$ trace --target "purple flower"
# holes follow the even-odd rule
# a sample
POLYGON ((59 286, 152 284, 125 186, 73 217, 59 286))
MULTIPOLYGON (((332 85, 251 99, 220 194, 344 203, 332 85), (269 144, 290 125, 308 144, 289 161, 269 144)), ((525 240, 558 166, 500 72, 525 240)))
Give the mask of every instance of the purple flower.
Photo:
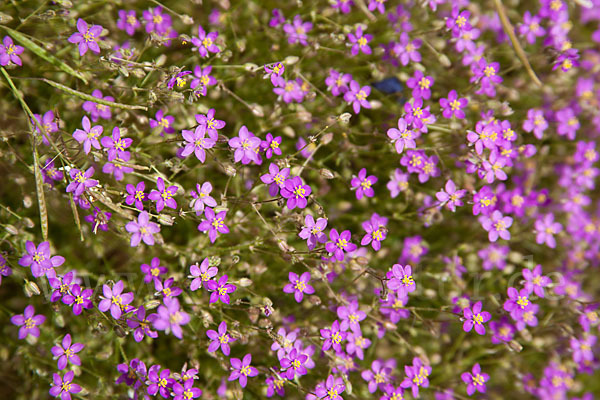
POLYGON ((59 371, 63 369, 67 366, 68 361, 74 365, 81 366, 81 361, 79 357, 76 353, 82 350, 85 346, 80 343, 72 343, 70 334, 66 334, 62 341, 62 344, 58 344, 50 349, 55 358, 59 358, 57 363, 59 371))
POLYGON ((127 231, 132 234, 130 245, 133 247, 137 246, 142 239, 147 245, 154 245, 155 240, 153 235, 160 232, 160 227, 158 224, 149 221, 149 215, 145 210, 138 215, 138 221, 129 221, 125 227, 127 231))
POLYGON ((280 147, 282 139, 281 136, 275 137, 271 133, 267 133, 265 141, 261 141, 261 149, 265 150, 265 155, 267 159, 272 158, 273 154, 278 155, 282 154, 280 147))
POLYGON ((210 75, 212 70, 212 66, 208 66, 203 68, 199 66, 195 66, 193 73, 195 77, 190 84, 190 88, 194 89, 199 86, 201 87, 195 91, 205 97, 207 93, 207 87, 215 85, 217 82, 216 78, 210 75))
POLYGON ((1 285, 3 275, 4 276, 8 276, 12 275, 12 269, 6 263, 6 261, 2 255, 0 255, 0 283, 1 285))
POLYGON ((92 146, 97 149, 101 149, 100 142, 97 140, 103 131, 103 127, 99 125, 92 127, 89 119, 86 115, 82 119, 82 124, 83 130, 79 129, 76 129, 73 134, 73 138, 80 143, 83 143, 84 151, 87 155, 90 151, 92 146))
POLYGON ((364 359, 364 350, 371 345, 371 340, 367 339, 362 336, 361 332, 349 332, 347 337, 346 352, 348 355, 352 355, 356 354, 356 355, 360 360, 364 359))
MULTIPOLYGON (((422 42, 419 38, 411 41, 407 32, 402 32, 400 35, 399 42, 394 44, 392 49, 393 53, 397 56, 401 64, 404 66, 408 65, 410 61, 415 62, 420 62, 422 59, 421 55, 418 50, 421 46, 422 42)), ((374 1, 379 2, 382 0, 371 0, 374 1)))
POLYGON ((365 108, 370 109, 372 105, 366 99, 369 95, 371 91, 371 86, 365 86, 361 87, 357 81, 353 80, 350 83, 348 91, 344 95, 344 101, 345 101, 352 105, 355 114, 358 114, 360 112, 361 106, 365 108))
POLYGON ((133 292, 122 293, 124 288, 124 284, 122 280, 119 280, 112 288, 104 283, 103 288, 103 295, 102 299, 98 305, 98 309, 103 312, 110 310, 111 314, 114 319, 119 319, 121 316, 123 311, 129 311, 127 305, 133 301, 134 297, 133 292))
POLYGON ((64 175, 62 171, 57 170, 52 159, 48 159, 44 164, 44 166, 41 170, 43 177, 44 182, 48 184, 53 187, 55 181, 63 181, 64 175))
POLYGON ((470 396, 474 394, 476 390, 481 393, 485 393, 486 389, 485 384, 489 379, 489 375, 485 373, 481 373, 479 362, 472 367, 472 373, 467 372, 461 373, 461 378, 467 385, 467 394, 470 396))
POLYGON ((491 341, 495 344, 503 343, 508 343, 513 339, 515 330, 514 326, 510 323, 508 318, 503 315, 500 321, 492 321, 489 326, 492 331, 492 336, 491 341))
POLYGON ((409 174, 403 173, 401 169, 396 168, 393 175, 391 176, 389 181, 386 186, 390 192, 391 198, 396 198, 400 192, 405 191, 408 187, 408 182, 409 174))
POLYGON ((367 176, 366 168, 362 168, 359 172, 357 177, 352 178, 351 182, 352 190, 356 190, 356 198, 360 200, 363 196, 372 197, 374 196, 374 191, 371 186, 378 181, 377 177, 373 175, 367 176))
POLYGON ((269 166, 269 173, 265 174, 260 177, 261 181, 266 184, 269 184, 269 195, 276 196, 279 192, 279 190, 284 188, 286 179, 289 178, 290 168, 285 168, 280 170, 276 163, 271 163, 269 166))
POLYGON ((362 223, 362 227, 366 232, 361 241, 362 247, 371 243, 373 250, 378 251, 381 247, 381 241, 385 240, 387 234, 387 230, 386 226, 388 222, 387 218, 379 216, 377 213, 373 213, 370 219, 362 223))
POLYGON ((182 132, 183 137, 186 142, 185 146, 181 154, 182 157, 186 157, 193 153, 194 153, 198 160, 204 163, 206 158, 206 150, 215 146, 216 140, 210 138, 205 138, 206 134, 206 125, 198 125, 194 131, 184 130, 182 132))
POLYGON ((405 319, 410 316, 410 312, 406 309, 404 307, 408 301, 408 297, 406 293, 396 292, 390 292, 386 301, 380 300, 381 305, 380 310, 381 314, 388 317, 391 322, 395 324, 401 319, 405 319))
POLYGON ((11 62, 17 65, 22 66, 22 62, 19 56, 24 50, 23 46, 15 45, 11 37, 6 35, 3 39, 2 45, 0 45, 0 66, 6 66, 11 62))
POLYGON ((332 229, 329 235, 330 241, 326 243, 326 250, 334 256, 337 261, 344 261, 344 253, 349 253, 354 251, 358 247, 353 243, 351 241, 351 233, 349 230, 345 230, 340 235, 336 229, 332 229))
POLYGON ((103 137, 101 140, 101 145, 108 149, 108 161, 112 161, 118 158, 129 158, 130 153, 124 149, 128 148, 132 143, 134 141, 130 138, 121 138, 120 130, 118 127, 114 127, 112 133, 112 137, 103 137))
POLYGON ((150 395, 156 395, 157 391, 163 398, 170 398, 169 388, 175 383, 174 379, 170 378, 170 370, 166 369, 160 370, 161 369, 159 365, 153 365, 148 372, 148 382, 147 393, 150 395))
POLYGON ((425 76, 421 71, 417 70, 412 78, 409 78, 406 83, 407 87, 412 88, 412 96, 416 99, 422 98, 423 99, 429 99, 431 96, 431 87, 434 83, 433 77, 429 76, 425 76))
MULTIPOLYGON (((44 145, 50 145, 48 138, 50 133, 58 132, 58 124, 53 111, 46 111, 43 116, 39 114, 35 114, 31 121, 34 126, 35 132, 41 134, 44 145), (41 132, 46 131, 43 133, 41 132)), ((0 49, 1 52, 1 46, 0 49)))
POLYGON ((284 293, 294 293, 295 300, 299 303, 302 301, 304 293, 309 294, 313 294, 315 291, 313 287, 308 284, 310 280, 311 276, 310 272, 305 272, 299 277, 295 272, 289 272, 289 279, 290 283, 285 285, 283 289, 284 293))
POLYGON ((462 189, 460 190, 456 190, 456 187, 453 181, 451 179, 446 182, 445 188, 435 194, 439 202, 440 200, 440 206, 444 205, 453 212, 454 212, 457 206, 463 206, 462 198, 466 195, 466 190, 462 189))
POLYGON ((287 378, 291 380, 298 376, 307 375, 307 370, 305 364, 308 359, 308 356, 299 352, 295 347, 287 356, 280 359, 280 363, 282 368, 287 369, 284 374, 287 378))
POLYGON ((214 352, 220 348, 225 356, 230 356, 230 348, 229 344, 237 340, 231 337, 227 332, 227 323, 223 320, 218 327, 218 332, 213 330, 208 330, 206 333, 211 341, 208 348, 208 352, 214 352))
POLYGON ((557 133, 562 136, 566 136, 570 141, 575 139, 577 130, 579 129, 581 125, 579 121, 572 108, 568 107, 555 112, 555 116, 558 124, 557 133))
POLYGON ((325 79, 325 83, 333 95, 336 96, 343 94, 349 90, 348 84, 352 81, 352 76, 349 74, 343 74, 337 71, 338 70, 330 69, 329 76, 325 79))
POLYGON ((178 287, 172 287, 174 282, 174 278, 169 278, 163 282, 158 278, 154 278, 155 289, 157 293, 156 294, 162 293, 164 298, 171 297, 175 297, 182 293, 182 289, 178 287))
MULTIPOLYGON (((93 122, 96 122, 100 118, 110 120, 112 115, 110 107, 93 101, 88 100, 83 103, 82 107, 86 112, 90 114, 93 122)), ((96 89, 92 92, 92 96, 102 100, 110 101, 114 101, 114 97, 110 96, 103 97, 102 92, 96 89)))
POLYGON ((348 38, 352 46, 351 51, 352 55, 356 56, 360 52, 368 55, 372 53, 371 47, 367 44, 373 39, 373 35, 369 34, 363 34, 362 26, 358 26, 355 33, 348 33, 348 38))
POLYGON ((270 77, 271 82, 275 87, 277 84, 278 78, 281 77, 285 70, 285 66, 280 62, 276 62, 276 63, 269 64, 265 64, 264 67, 265 75, 266 77, 270 77))
POLYGON ((93 25, 90 27, 83 19, 79 18, 77 21, 77 28, 79 32, 72 34, 68 39, 69 43, 78 44, 79 52, 80 56, 83 56, 88 50, 88 49, 95 53, 100 54, 100 48, 97 42, 103 29, 103 27, 99 25, 93 25))
POLYGON ((285 396, 285 392, 284 388, 285 378, 281 378, 280 376, 275 377, 270 375, 265 381, 267 385, 267 391, 266 396, 270 398, 276 393, 281 397, 285 396))
POLYGON ((315 394, 318 396, 317 399, 322 400, 343 400, 343 398, 339 395, 344 392, 346 388, 341 377, 334 377, 333 375, 329 375, 324 385, 319 383, 315 389, 315 394))
POLYGON ((399 297, 403 297, 409 293, 413 292, 416 288, 416 285, 412 276, 412 267, 409 265, 403 266, 399 264, 394 264, 392 268, 391 275, 388 271, 388 280, 387 285, 390 290, 398 292, 399 297))
POLYGON ((140 21, 137 19, 136 10, 130 10, 128 11, 124 10, 118 10, 119 19, 117 21, 117 28, 126 31, 127 35, 134 36, 135 32, 141 25, 140 21))
POLYGON ((237 136, 230 139, 228 143, 231 148, 235 150, 234 155, 234 162, 242 162, 242 164, 248 164, 252 161, 258 164, 259 162, 257 155, 261 140, 248 130, 244 124, 240 129, 237 136))
POLYGON ((556 248, 556 241, 554 235, 562 231, 562 225, 559 223, 554 221, 554 214, 550 213, 543 216, 539 216, 535 223, 536 239, 536 244, 545 244, 551 248, 556 248))
POLYGON ((466 10, 460 11, 458 7, 453 7, 451 17, 446 19, 446 27, 452 31, 454 37, 459 36, 461 31, 467 31, 473 29, 469 21, 470 12, 466 10))
POLYGON ((220 51, 219 47, 215 43, 218 36, 218 32, 211 32, 207 34, 200 25, 198 28, 198 37, 192 37, 192 44, 198 48, 198 51, 201 57, 206 57, 211 53, 219 53, 220 51))
POLYGON ((178 299, 174 297, 168 297, 163 299, 164 305, 159 306, 157 312, 157 317, 153 324, 153 327, 158 330, 164 331, 168 333, 172 331, 173 335, 180 339, 182 339, 183 334, 181 326, 187 324, 190 320, 190 316, 185 312, 181 310, 178 299))
POLYGON ((481 188, 473 197, 473 215, 479 215, 480 213, 484 215, 488 215, 492 214, 496 207, 497 197, 494 192, 490 187, 486 185, 481 188))
POLYGON ((198 124, 206 126, 206 131, 211 139, 217 141, 218 137, 218 130, 223 128, 227 124, 221 120, 215 119, 215 109, 209 109, 206 115, 200 114, 196 114, 195 118, 198 124))
POLYGON ((313 26, 311 22, 302 22, 301 16, 296 15, 293 20, 293 24, 286 23, 283 27, 284 31, 288 37, 288 41, 291 45, 298 42, 304 46, 307 46, 307 37, 306 33, 311 30, 313 26))
POLYGON ((309 214, 305 216, 305 223, 300 232, 299 235, 301 238, 307 240, 307 246, 309 250, 313 250, 317 243, 325 243, 327 240, 327 235, 323 232, 327 225, 327 218, 320 218, 315 221, 312 215, 309 214))
POLYGON ((243 389, 247 384, 247 378, 257 376, 259 372, 256 368, 250 365, 252 358, 252 354, 246 354, 242 360, 235 358, 231 358, 230 361, 233 370, 232 371, 228 379, 228 381, 238 380, 243 389))
POLYGON ((204 182, 202 185, 198 184, 196 186, 197 191, 192 190, 190 194, 191 194, 194 199, 190 205, 195 211, 198 216, 202 214, 204 210, 205 206, 211 207, 215 207, 217 204, 213 197, 210 196, 210 192, 212 191, 212 186, 210 182, 204 182))
POLYGON ((196 264, 190 266, 190 271, 191 277, 194 277, 190 285, 190 290, 194 291, 202 287, 202 284, 210 281, 218 272, 218 268, 214 266, 210 266, 209 258, 207 256, 202 262, 199 266, 196 264))
POLYGON ((530 11, 525 11, 523 18, 523 23, 518 28, 519 34, 526 37, 527 43, 533 44, 536 42, 537 38, 546 35, 546 30, 540 26, 541 18, 537 15, 531 15, 530 11))
POLYGON ((35 337, 39 337, 40 333, 38 326, 44 323, 47 318, 43 315, 34 315, 35 311, 34 307, 31 305, 29 305, 24 309, 24 313, 22 314, 15 315, 11 317, 11 322, 13 325, 20 326, 18 334, 18 339, 23 339, 30 335, 35 337))
POLYGON ((233 293, 237 289, 235 285, 227 283, 228 281, 228 275, 223 275, 218 282, 214 280, 210 280, 205 283, 206 290, 212 291, 209 302, 209 304, 216 302, 219 300, 226 304, 230 304, 230 298, 229 293, 233 293))
POLYGON ((173 88, 176 84, 178 88, 181 88, 185 86, 187 82, 187 80, 186 76, 191 74, 193 72, 189 71, 180 71, 171 78, 168 82, 167 86, 169 89, 173 89, 173 88))
POLYGON ((276 8, 272 10, 272 17, 269 22, 269 26, 272 27, 277 27, 284 23, 285 22, 285 18, 283 14, 280 9, 276 8))
POLYGON ((579 339, 575 338, 571 338, 570 343, 571 348, 573 351, 573 360, 577 363, 591 362, 595 359, 593 349, 595 344, 597 340, 597 336, 591 335, 579 339))
POLYGON ((532 132, 536 138, 541 140, 543 136, 543 132, 548 128, 548 124, 545 118, 542 110, 534 109, 529 109, 527 114, 527 118, 524 122, 522 127, 524 131, 528 132, 532 132))
POLYGON ((480 335, 485 335, 485 328, 483 324, 487 322, 491 319, 491 313, 484 311, 482 312, 482 302, 478 302, 473 305, 472 309, 467 307, 463 311, 463 315, 466 320, 463 325, 463 330, 468 333, 474 327, 476 332, 480 335))
POLYGON ((419 387, 429 387, 429 382, 428 377, 431 372, 431 366, 423 365, 421 360, 416 356, 413 360, 413 366, 406 365, 405 368, 406 377, 401 383, 401 387, 406 389, 411 388, 413 397, 418 398, 419 396, 419 387))
POLYGON ((50 249, 50 244, 46 241, 41 243, 36 247, 34 243, 30 241, 26 241, 26 252, 19 260, 19 265, 26 267, 30 267, 32 274, 35 278, 45 275, 49 278, 54 278, 56 275, 54 268, 62 265, 65 261, 64 257, 60 256, 51 256, 50 249))
POLYGON ((542 275, 542 266, 538 264, 533 270, 527 269, 522 270, 523 275, 526 281, 524 285, 525 289, 530 293, 534 293, 541 298, 545 297, 544 287, 548 286, 552 283, 551 279, 546 276, 542 275))
POLYGON ((194 379, 188 379, 184 381, 183 386, 180 382, 175 382, 172 387, 174 395, 174 400, 188 400, 200 397, 202 394, 202 390, 198 388, 193 387, 194 383, 194 379))
POLYGON ((401 154, 405 148, 408 149, 412 149, 416 148, 416 144, 414 139, 417 137, 414 131, 408 128, 407 122, 402 116, 398 120, 398 129, 394 128, 387 129, 387 135, 392 141, 398 154, 401 154))
POLYGON ((358 303, 355 299, 346 306, 339 306, 337 309, 337 315, 341 320, 340 328, 342 331, 346 331, 350 329, 355 333, 360 333, 361 331, 359 322, 366 318, 366 313, 358 309, 358 303))
POLYGON ((61 397, 61 400, 71 400, 71 393, 79 393, 81 389, 80 385, 73 383, 74 371, 69 371, 62 377, 57 373, 53 373, 53 386, 48 393, 54 397, 61 397))
POLYGON ((368 382, 368 389, 370 393, 375 393, 376 389, 384 390, 391 378, 392 369, 383 362, 379 360, 372 361, 371 370, 366 370, 362 371, 361 376, 364 380, 368 382))
POLYGON ((495 267, 500 270, 503 270, 506 265, 507 258, 510 251, 509 246, 499 246, 494 244, 490 244, 489 246, 485 248, 478 251, 478 255, 483 262, 483 270, 490 270, 495 267))
POLYGON ((517 320, 522 313, 526 310, 529 310, 533 304, 529 301, 529 296, 531 292, 525 288, 518 291, 515 288, 511 287, 507 289, 508 298, 505 302, 503 306, 504 310, 511 313, 511 317, 516 320, 517 320))
POLYGON ((427 254, 428 250, 421 236, 416 236, 406 237, 404 240, 403 248, 401 256, 399 259, 399 263, 412 263, 417 264, 423 256, 427 254))
POLYGON ((222 211, 216 214, 212 208, 205 208, 204 214, 206 219, 201 222, 198 226, 198 230, 202 232, 209 231, 209 238, 212 244, 214 243, 218 235, 218 233, 225 234, 229 233, 229 228, 224 224, 224 220, 226 216, 226 211, 222 211))
POLYGON ((145 182, 141 181, 136 184, 136 186, 129 184, 126 185, 126 190, 128 194, 125 200, 126 205, 131 205, 135 203, 135 207, 140 211, 143 211, 143 201, 147 201, 147 195, 144 193, 145 189, 145 182))
POLYGON ((105 212, 101 211, 98 207, 94 207, 93 213, 84 217, 85 221, 91 223, 93 227, 92 232, 96 234, 98 228, 104 231, 108 231, 108 222, 112 216, 112 212, 105 212))
POLYGON ((295 177, 285 180, 285 184, 283 188, 281 188, 281 195, 288 200, 287 201, 286 205, 288 209, 292 210, 297 207, 301 209, 307 207, 307 198, 311 193, 311 189, 309 185, 304 185, 302 180, 299 176, 295 176, 295 177))
POLYGON ((333 8, 337 9, 343 13, 345 14, 350 12, 351 10, 351 6, 354 4, 352 0, 336 0, 335 4, 332 5, 333 8))
POLYGON ((326 351, 333 347, 337 352, 341 352, 342 348, 341 344, 346 338, 348 333, 341 330, 340 325, 338 319, 332 324, 331 328, 321 329, 320 330, 321 337, 325 339, 322 348, 323 351, 326 351))
POLYGON ((463 110, 468 104, 468 99, 464 98, 458 98, 456 90, 451 90, 448 94, 448 98, 441 98, 439 101, 440 105, 442 108, 442 115, 446 118, 451 118, 454 116, 459 119, 465 119, 465 114, 463 110))
POLYGON ((510 233, 507 229, 512 225, 513 219, 512 217, 504 217, 500 211, 497 210, 492 213, 491 217, 486 216, 484 215, 479 218, 483 228, 488 232, 488 237, 490 242, 496 242, 499 237, 508 241, 511 237, 510 233))
POLYGON ((127 318, 127 324, 130 329, 135 329, 133 334, 135 342, 141 342, 146 335, 152 338, 158 337, 158 333, 150 329, 150 326, 153 324, 157 317, 157 314, 150 314, 146 319, 146 311, 144 306, 140 306, 135 313, 135 318, 127 318))
POLYGON ((175 209, 177 208, 177 204, 173 197, 178 191, 178 187, 174 185, 170 186, 166 188, 163 180, 160 176, 157 180, 157 190, 152 190, 152 192, 148 195, 148 199, 156 202, 156 208, 159 213, 164 209, 165 205, 170 208, 175 209))
POLYGON ((170 134, 175 132, 175 130, 172 126, 174 122, 174 117, 169 115, 165 115, 164 110, 159 110, 155 115, 156 119, 150 118, 149 120, 149 124, 152 129, 160 127, 161 131, 161 137, 165 133, 170 134))
POLYGON ((62 297, 62 302, 67 305, 71 305, 74 315, 80 315, 83 309, 88 309, 92 308, 92 303, 91 298, 93 294, 93 289, 86 289, 82 290, 78 284, 73 284, 70 288, 68 293, 62 297))

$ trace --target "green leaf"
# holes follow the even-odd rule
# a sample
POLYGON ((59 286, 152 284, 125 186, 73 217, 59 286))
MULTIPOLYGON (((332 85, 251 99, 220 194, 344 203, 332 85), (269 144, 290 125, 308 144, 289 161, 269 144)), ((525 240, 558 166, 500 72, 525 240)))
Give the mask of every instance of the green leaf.
POLYGON ((148 109, 147 107, 138 105, 131 105, 125 104, 109 101, 95 97, 86 93, 81 92, 73 89, 69 87, 48 79, 42 78, 39 79, 50 85, 65 92, 83 99, 91 101, 100 104, 112 107, 126 109, 137 109, 147 111, 148 109))
POLYGON ((87 79, 81 73, 76 71, 71 67, 54 56, 21 33, 5 26, 0 26, 10 34, 10 36, 26 48, 35 54, 61 69, 63 71, 81 80, 86 84, 88 84, 87 79))

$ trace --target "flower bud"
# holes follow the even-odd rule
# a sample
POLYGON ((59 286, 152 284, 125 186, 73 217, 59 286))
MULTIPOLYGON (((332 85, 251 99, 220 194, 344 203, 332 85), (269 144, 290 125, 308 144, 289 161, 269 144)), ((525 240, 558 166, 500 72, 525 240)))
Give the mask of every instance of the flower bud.
POLYGON ((335 176, 330 170, 323 168, 319 170, 321 177, 325 178, 326 179, 334 179, 335 177, 335 176))
POLYGON ((248 287, 252 285, 253 283, 251 279, 245 278, 241 278, 239 281, 239 286, 242 287, 248 287))
POLYGON ((347 124, 349 121, 352 115, 351 114, 346 112, 346 113, 341 114, 338 118, 338 120, 342 123, 347 124))
POLYGON ((288 56, 284 59, 283 64, 286 65, 292 65, 298 62, 299 61, 299 57, 297 56, 288 56))
POLYGON ((26 280, 25 283, 24 290, 27 297, 31 297, 34 295, 40 295, 40 290, 36 283, 31 281, 26 280))

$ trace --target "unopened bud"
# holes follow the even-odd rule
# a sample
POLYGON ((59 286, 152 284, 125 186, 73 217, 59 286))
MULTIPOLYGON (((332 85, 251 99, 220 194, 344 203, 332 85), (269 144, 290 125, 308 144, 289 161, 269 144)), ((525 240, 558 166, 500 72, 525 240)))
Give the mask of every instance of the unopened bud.
POLYGON ((349 113, 343 113, 338 117, 339 121, 345 124, 347 124, 349 121, 352 115, 349 113))
POLYGON ((9 225, 5 225, 5 228, 8 233, 12 235, 18 235, 19 232, 18 232, 17 228, 12 225, 8 224, 9 225))
POLYGON ((334 133, 326 133, 321 139, 321 143, 325 145, 329 144, 332 140, 334 135, 332 134, 334 133))
POLYGON ((246 71, 254 71, 258 69, 258 66, 256 64, 252 63, 245 63, 243 66, 246 71))
POLYGON ((209 259, 209 266, 212 267, 219 267, 221 263, 221 258, 218 256, 211 256, 209 259))
POLYGON ((288 56, 284 59, 283 64, 288 65, 292 65, 298 62, 299 61, 299 57, 297 56, 288 56))
POLYGON ((321 177, 325 178, 326 179, 334 179, 335 177, 335 176, 330 170, 323 168, 319 170, 321 177))
POLYGON ((512 351, 517 352, 521 352, 523 348, 522 345, 515 340, 511 340, 508 344, 509 349, 512 351))
POLYGON ((194 19, 190 16, 186 14, 180 16, 182 21, 185 25, 190 25, 194 24, 194 19))
POLYGON ((251 279, 245 278, 241 278, 239 281, 239 286, 242 287, 248 287, 252 285, 253 283, 251 279))
POLYGON ((264 112, 263 107, 257 104, 253 104, 251 107, 251 110, 254 115, 260 117, 264 117, 264 112))
POLYGON ((451 66, 451 62, 449 58, 444 54, 440 54, 438 57, 438 59, 440 63, 443 67, 447 68, 451 66))
POLYGON ((158 222, 163 225, 170 226, 172 226, 174 222, 174 217, 164 214, 160 214, 158 217, 158 222))
POLYGON ((289 247, 287 243, 283 240, 279 239, 277 242, 278 247, 284 252, 288 252, 289 251, 289 247))
POLYGON ((25 286, 24 287, 25 293, 27 297, 31 297, 34 295, 40 295, 40 290, 36 283, 31 281, 26 280, 25 286))
POLYGON ((237 173, 236 169, 232 166, 230 165, 226 165, 225 168, 225 172, 228 176, 235 177, 237 173))
POLYGON ((150 300, 144 304, 144 308, 147 310, 149 310, 157 308, 161 303, 159 300, 150 300))

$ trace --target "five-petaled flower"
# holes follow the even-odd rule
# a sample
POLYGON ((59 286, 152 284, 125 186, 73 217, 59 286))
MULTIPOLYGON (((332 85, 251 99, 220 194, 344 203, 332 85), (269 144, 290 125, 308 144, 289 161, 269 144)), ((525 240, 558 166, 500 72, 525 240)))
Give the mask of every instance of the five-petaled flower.
POLYGON ((235 285, 228 283, 228 275, 223 275, 218 281, 212 280, 207 281, 205 284, 206 289, 212 292, 210 298, 209 303, 213 303, 219 300, 226 304, 230 304, 230 298, 229 293, 233 293, 237 289, 235 285))
POLYGON ((138 216, 137 221, 131 221, 125 225, 126 231, 132 234, 130 244, 133 247, 137 246, 142 240, 148 245, 154 245, 155 240, 153 235, 160 232, 160 227, 158 224, 149 221, 149 215, 146 211, 142 211, 138 216))
POLYGON ((289 272, 289 281, 291 282, 285 285, 283 291, 286 293, 294 293, 295 300, 299 303, 302 301, 304 293, 309 294, 313 294, 315 291, 313 287, 308 284, 310 280, 311 276, 310 272, 305 272, 300 276, 293 272, 289 272))
POLYGON ((71 393, 79 393, 82 389, 80 385, 73 383, 74 371, 69 371, 62 377, 57 373, 53 373, 53 386, 48 393, 54 397, 59 397, 60 395, 61 400, 71 400, 71 393))
POLYGON ((326 243, 326 250, 334 256, 336 260, 340 261, 344 261, 344 253, 348 253, 353 252, 357 248, 356 244, 351 242, 351 233, 349 230, 345 230, 340 235, 336 229, 332 229, 329 235, 330 241, 326 243))
POLYGON ((122 293, 124 288, 124 284, 122 280, 119 280, 112 288, 106 284, 103 285, 103 295, 102 299, 98 305, 98 309, 103 312, 110 310, 112 317, 116 319, 120 318, 123 312, 127 312, 132 307, 127 305, 133 301, 134 297, 133 292, 122 293))
POLYGON ((367 176, 366 168, 363 168, 359 171, 358 176, 352 177, 351 184, 352 190, 356 190, 356 198, 360 200, 363 196, 370 197, 374 197, 374 191, 372 187, 378 180, 377 176, 371 175, 367 176))
POLYGON ((97 42, 100 38, 100 34, 102 33, 103 27, 99 25, 93 25, 90 27, 83 19, 79 18, 77 21, 77 27, 78 31, 71 35, 68 40, 71 43, 78 44, 80 56, 83 56, 88 50, 88 49, 95 53, 100 54, 100 48, 97 42))
POLYGON ((11 317, 11 323, 17 326, 20 326, 18 334, 18 339, 23 339, 30 335, 35 337, 39 337, 40 333, 38 326, 45 322, 46 318, 44 315, 34 315, 35 311, 34 307, 32 305, 28 305, 24 310, 24 313, 22 314, 15 315, 11 317))
POLYGON ((258 375, 258 370, 250 365, 252 358, 252 354, 246 354, 242 360, 235 358, 231 358, 230 361, 233 370, 232 371, 228 379, 229 381, 238 380, 240 384, 243 388, 246 387, 248 377, 253 377, 258 375))
POLYGON ((55 358, 58 358, 57 364, 59 371, 65 368, 69 362, 74 365, 80 366, 81 362, 80 358, 76 353, 82 350, 85 346, 81 343, 72 343, 71 335, 67 333, 64 337, 61 344, 58 344, 51 348, 51 351, 55 358))
POLYGON ((224 220, 226 216, 227 211, 221 211, 215 214, 215 211, 211 208, 206 207, 204 211, 205 219, 198 226, 198 230, 202 232, 208 231, 210 242, 214 243, 219 233, 224 234, 229 233, 229 228, 225 225, 224 220))
POLYGON ((480 335, 484 335, 486 331, 483 324, 487 322, 491 319, 491 313, 482 310, 482 303, 479 301, 473 305, 472 309, 468 307, 463 310, 463 314, 465 321, 463 325, 463 330, 468 333, 474 327, 476 332, 480 335))
POLYGON ((489 381, 489 375, 481 372, 481 368, 479 362, 473 366, 471 373, 467 372, 461 373, 461 378, 467 385, 467 394, 470 396, 474 394, 476 390, 481 393, 485 393, 486 389, 485 382, 489 381))
POLYGON ((207 335, 211 341, 208 348, 208 352, 214 352, 220 348, 225 356, 230 356, 230 348, 229 344, 237 340, 237 339, 231 337, 227 332, 227 323, 223 320, 218 327, 218 331, 212 330, 207 330, 207 335))

